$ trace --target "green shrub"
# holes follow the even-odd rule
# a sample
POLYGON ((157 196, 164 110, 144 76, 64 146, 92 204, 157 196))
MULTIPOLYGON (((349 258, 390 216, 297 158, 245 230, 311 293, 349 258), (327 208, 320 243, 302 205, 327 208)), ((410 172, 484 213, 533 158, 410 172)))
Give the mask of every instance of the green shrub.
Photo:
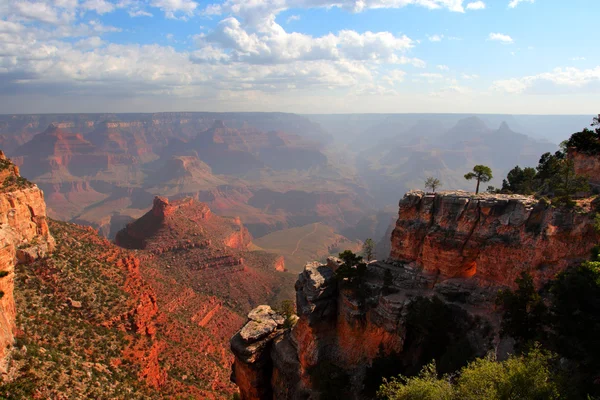
POLYGON ((393 378, 389 381, 385 380, 377 394, 379 398, 391 400, 450 400, 454 399, 453 387, 447 378, 438 379, 436 369, 435 363, 431 363, 423 367, 423 368, 418 376, 410 378, 403 376, 393 378))
POLYGON ((400 376, 384 382, 378 393, 378 398, 392 400, 491 400, 551 400, 560 398, 560 377, 551 371, 554 363, 554 356, 536 346, 525 356, 511 356, 507 361, 499 362, 491 356, 475 360, 462 369, 457 377, 453 379, 447 374, 438 379, 435 363, 431 363, 423 368, 418 376, 411 378, 400 376))

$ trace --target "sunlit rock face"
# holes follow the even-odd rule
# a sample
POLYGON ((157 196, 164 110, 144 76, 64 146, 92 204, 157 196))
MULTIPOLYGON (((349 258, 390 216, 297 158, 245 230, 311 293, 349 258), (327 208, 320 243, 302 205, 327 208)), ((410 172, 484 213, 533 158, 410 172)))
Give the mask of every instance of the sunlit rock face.
POLYGON ((14 268, 17 263, 29 263, 52 252, 55 243, 49 232, 46 216, 46 206, 43 193, 38 187, 24 180, 20 176, 18 168, 0 152, 0 217, 0 372, 5 370, 5 360, 14 338, 16 312, 13 293, 14 289, 14 268))
POLYGON ((432 274, 438 274, 441 278, 474 277, 494 284, 512 285, 522 271, 527 271, 533 275, 537 282, 545 281, 557 272, 588 258, 592 248, 597 242, 598 237, 589 213, 579 213, 569 209, 552 206, 528 196, 487 194, 474 195, 468 192, 445 192, 432 194, 417 191, 407 193, 399 203, 399 217, 392 235, 391 259, 410 264, 432 274))
POLYGON ((335 272, 340 266, 340 260, 330 259, 326 264, 308 263, 295 284, 298 321, 291 329, 267 320, 263 330, 257 330, 252 318, 230 342, 235 359, 233 376, 243 399, 308 399, 331 398, 333 388, 342 399, 372 399, 383 376, 418 373, 421 366, 435 358, 443 372, 455 371, 467 361, 494 351, 500 359, 512 351, 512 339, 500 337, 500 317, 495 302, 498 290, 512 286, 522 271, 530 272, 540 287, 561 271, 587 258, 599 238, 593 226, 592 204, 574 209, 554 207, 528 196, 475 194, 464 192, 423 193, 409 191, 400 202, 398 219, 391 237, 391 256, 388 260, 371 262, 359 288, 339 279, 335 272), (243 332, 257 332, 254 339, 242 341, 243 332))

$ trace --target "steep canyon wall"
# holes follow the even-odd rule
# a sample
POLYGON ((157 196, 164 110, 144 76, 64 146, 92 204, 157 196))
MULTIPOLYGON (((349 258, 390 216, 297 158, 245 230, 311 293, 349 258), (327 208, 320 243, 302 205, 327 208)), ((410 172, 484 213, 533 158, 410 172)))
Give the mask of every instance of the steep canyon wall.
POLYGON ((0 226, 0 371, 5 371, 5 360, 11 345, 14 339, 16 310, 13 293, 14 287, 14 268, 17 263, 28 263, 51 252, 54 247, 54 241, 49 232, 46 216, 46 208, 43 193, 38 187, 21 178, 17 167, 0 152, 0 226))
POLYGON ((368 264, 366 276, 357 287, 338 279, 334 273, 341 261, 331 258, 326 265, 310 262, 299 276, 296 285, 298 322, 288 329, 279 317, 268 311, 262 316, 250 312, 248 323, 230 341, 235 358, 233 378, 239 387, 242 399, 372 399, 382 376, 417 373, 421 365, 434 358, 439 360, 438 367, 447 372, 460 368, 460 360, 482 356, 492 350, 501 358, 513 349, 510 338, 501 338, 499 334, 500 318, 493 305, 498 290, 512 285, 522 271, 529 271, 540 285, 552 278, 556 273, 587 258, 598 239, 590 210, 556 208, 530 197, 449 192, 433 194, 410 192, 400 201, 399 217, 391 237, 391 259, 368 264))

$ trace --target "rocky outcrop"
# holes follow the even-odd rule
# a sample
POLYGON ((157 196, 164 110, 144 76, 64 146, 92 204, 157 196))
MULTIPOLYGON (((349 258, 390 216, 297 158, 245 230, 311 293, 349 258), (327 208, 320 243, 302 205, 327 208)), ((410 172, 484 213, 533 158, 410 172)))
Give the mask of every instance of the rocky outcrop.
POLYGON ((242 331, 255 331, 252 320, 231 340, 234 357, 234 377, 243 399, 372 399, 382 377, 418 373, 422 365, 435 358, 440 372, 451 372, 460 368, 466 361, 493 351, 501 359, 512 350, 512 340, 500 337, 500 317, 495 308, 495 300, 499 289, 509 287, 522 271, 529 271, 541 286, 557 273, 587 257, 598 236, 593 227, 591 212, 554 208, 530 197, 447 192, 435 194, 409 192, 401 201, 398 221, 391 237, 391 259, 368 263, 365 277, 353 282, 335 275, 342 262, 332 258, 324 265, 309 262, 295 284, 298 321, 292 329, 282 328, 273 323, 253 340, 241 341, 242 331))
POLYGON ((473 277, 499 285, 512 285, 522 271, 529 271, 538 282, 545 281, 556 273, 587 258, 598 239, 590 214, 553 206, 528 196, 475 194, 467 192, 446 192, 431 194, 415 191, 406 194, 399 204, 399 217, 392 235, 391 258, 429 273, 439 275, 439 279, 462 277, 473 277))
POLYGON ((4 370, 5 366, 4 362, 14 338, 16 312, 13 294, 14 286, 14 268, 17 263, 29 263, 50 253, 54 247, 54 241, 49 232, 46 216, 46 207, 42 191, 34 185, 20 177, 18 168, 9 161, 0 150, 0 177, 2 186, 0 190, 0 371, 4 370))
POLYGON ((276 313, 268 306, 263 305, 252 310, 248 315, 248 321, 241 330, 231 338, 231 348, 237 358, 233 366, 232 380, 240 387, 244 399, 263 399, 272 398, 273 395, 270 382, 273 367, 271 361, 270 352, 273 340, 283 334, 283 328, 284 318, 276 313))
POLYGON ((171 201, 164 197, 156 196, 154 199, 152 209, 117 233, 115 240, 119 246, 134 249, 142 249, 149 250, 157 254, 178 249, 205 248, 213 244, 217 246, 221 245, 236 250, 245 250, 250 245, 252 237, 239 218, 224 218, 213 214, 207 205, 191 198, 187 198, 171 201))

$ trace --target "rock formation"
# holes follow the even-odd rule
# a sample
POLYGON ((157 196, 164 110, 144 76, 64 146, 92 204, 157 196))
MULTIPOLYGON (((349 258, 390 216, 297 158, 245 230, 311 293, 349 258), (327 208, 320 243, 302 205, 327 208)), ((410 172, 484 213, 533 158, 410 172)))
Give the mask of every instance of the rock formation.
POLYGON ((19 173, 19 169, 0 151, 0 214, 0 371, 4 371, 7 353, 14 338, 16 312, 13 293, 14 287, 14 268, 17 263, 29 263, 50 253, 54 247, 54 241, 49 232, 46 216, 46 209, 43 193, 38 187, 22 178, 19 173))
POLYGON ((485 355, 491 349, 501 358, 511 349, 511 340, 499 337, 500 320, 493 304, 498 290, 513 285, 514 279, 523 271, 529 271, 540 285, 552 278, 556 273, 585 259, 598 238, 591 213, 551 207, 530 197, 447 192, 432 194, 409 192, 400 202, 399 217, 391 237, 391 258, 384 262, 378 261, 368 264, 365 278, 357 284, 335 277, 340 260, 329 259, 327 264, 308 263, 295 284, 298 321, 292 329, 286 329, 271 321, 257 321, 249 315, 249 322, 231 340, 231 349, 235 356, 233 380, 238 384, 242 399, 371 399, 383 376, 417 373, 422 365, 435 358, 442 372, 451 372, 461 367, 464 360, 485 355))
POLYGON ((391 258, 427 272, 440 275, 439 279, 458 277, 473 277, 497 284, 512 285, 522 271, 528 271, 538 280, 545 281, 560 270, 588 258, 592 247, 597 243, 598 235, 594 228, 589 214, 575 212, 565 208, 557 208, 528 196, 508 195, 473 194, 468 192, 444 192, 430 195, 417 191, 407 193, 399 205, 399 217, 392 235, 392 245, 391 258))

